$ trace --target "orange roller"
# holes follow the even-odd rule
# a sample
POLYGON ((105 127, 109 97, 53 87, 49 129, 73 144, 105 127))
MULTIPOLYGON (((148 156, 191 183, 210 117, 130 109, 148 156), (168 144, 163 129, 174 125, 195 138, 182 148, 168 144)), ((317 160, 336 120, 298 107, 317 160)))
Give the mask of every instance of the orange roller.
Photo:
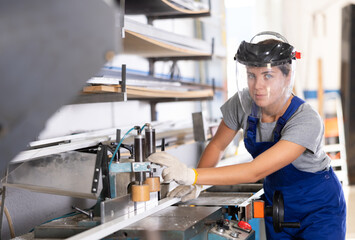
POLYGON ((160 191, 160 177, 149 177, 151 178, 147 178, 144 183, 145 184, 149 185, 150 191, 151 192, 155 192, 160 191))
POLYGON ((132 201, 137 202, 149 201, 150 200, 150 196, 149 185, 145 184, 141 185, 132 185, 132 201))

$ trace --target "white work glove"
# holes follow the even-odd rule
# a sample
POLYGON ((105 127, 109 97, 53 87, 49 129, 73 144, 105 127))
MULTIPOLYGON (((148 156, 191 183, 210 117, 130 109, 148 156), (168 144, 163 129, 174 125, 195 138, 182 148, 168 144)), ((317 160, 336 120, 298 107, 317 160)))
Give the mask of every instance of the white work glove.
POLYGON ((195 183, 197 176, 196 170, 187 167, 184 163, 180 162, 177 158, 165 152, 158 152, 150 155, 146 160, 166 167, 162 172, 162 176, 165 182, 169 182, 173 180, 177 182, 178 184, 183 185, 192 185, 195 183))
POLYGON ((194 199, 196 199, 200 194, 202 190, 202 185, 182 185, 178 186, 167 194, 168 197, 181 197, 181 201, 184 202, 194 199))

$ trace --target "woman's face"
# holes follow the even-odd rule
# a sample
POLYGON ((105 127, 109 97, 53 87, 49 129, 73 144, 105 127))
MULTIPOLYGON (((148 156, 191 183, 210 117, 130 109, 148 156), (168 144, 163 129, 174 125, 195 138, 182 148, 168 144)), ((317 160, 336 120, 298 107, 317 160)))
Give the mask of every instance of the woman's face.
POLYGON ((274 106, 279 104, 283 105, 289 96, 289 89, 290 77, 284 75, 278 67, 247 67, 247 75, 249 91, 250 95, 254 101, 259 107, 263 107, 274 106))

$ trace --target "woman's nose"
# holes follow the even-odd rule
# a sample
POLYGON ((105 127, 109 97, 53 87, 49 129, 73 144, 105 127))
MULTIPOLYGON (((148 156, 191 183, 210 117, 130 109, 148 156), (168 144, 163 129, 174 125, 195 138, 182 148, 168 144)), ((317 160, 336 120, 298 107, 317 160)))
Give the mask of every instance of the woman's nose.
POLYGON ((263 87, 264 86, 263 81, 261 77, 256 77, 255 82, 255 89, 259 89, 263 87))

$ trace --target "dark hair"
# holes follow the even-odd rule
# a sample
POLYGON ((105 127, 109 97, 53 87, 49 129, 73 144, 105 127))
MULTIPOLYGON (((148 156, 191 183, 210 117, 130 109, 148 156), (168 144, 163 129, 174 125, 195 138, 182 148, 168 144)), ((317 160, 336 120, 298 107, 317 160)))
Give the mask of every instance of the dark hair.
MULTIPOLYGON (((280 65, 277 66, 280 70, 285 76, 289 76, 288 75, 291 69, 291 62, 287 63, 280 65)), ((268 39, 261 41, 256 44, 261 44, 261 45, 282 43, 283 42, 275 39, 268 39)))

